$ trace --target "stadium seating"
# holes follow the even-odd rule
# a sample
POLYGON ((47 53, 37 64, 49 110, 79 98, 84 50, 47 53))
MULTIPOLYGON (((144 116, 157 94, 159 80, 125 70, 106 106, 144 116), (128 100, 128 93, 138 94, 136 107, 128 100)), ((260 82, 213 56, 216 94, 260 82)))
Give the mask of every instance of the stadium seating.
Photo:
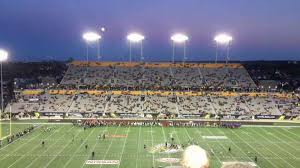
MULTIPOLYGON (((76 61, 71 63, 60 84, 65 89, 35 90, 23 90, 17 97, 15 102, 11 103, 12 112, 21 116, 36 112, 47 114, 77 113, 92 114, 90 115, 107 113, 114 114, 159 114, 190 115, 204 116, 207 114, 222 116, 231 116, 282 115, 295 116, 300 114, 299 97, 293 94, 256 92, 239 92, 217 91, 217 88, 256 88, 255 84, 243 66, 239 64, 201 64, 191 63, 183 64, 161 63, 140 63, 96 62, 82 62, 76 61), (77 89, 81 85, 90 86, 110 86, 109 90, 85 89, 77 89), (186 91, 192 88, 201 88, 206 87, 212 88, 212 90, 194 91, 196 90, 186 91), (77 86, 68 89, 68 85, 77 86), (159 88, 170 88, 163 91, 159 88), (134 89, 128 90, 129 87, 139 89, 134 89)), ((8 105, 5 110, 10 110, 8 105)))

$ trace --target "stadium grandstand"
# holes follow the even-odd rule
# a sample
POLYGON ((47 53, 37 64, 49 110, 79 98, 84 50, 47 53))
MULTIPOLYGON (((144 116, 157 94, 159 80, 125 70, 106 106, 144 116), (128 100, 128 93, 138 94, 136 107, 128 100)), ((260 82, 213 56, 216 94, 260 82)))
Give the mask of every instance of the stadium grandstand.
POLYGON ((265 66, 259 66, 260 73, 256 73, 257 67, 250 63, 209 63, 125 62, 73 61, 66 64, 62 63, 41 64, 29 65, 34 71, 16 72, 10 80, 13 81, 11 99, 6 99, 5 108, 0 125, 0 167, 107 167, 130 168, 128 167, 171 168, 200 167, 213 168, 239 166, 252 168, 257 167, 285 167, 296 168, 300 164, 299 133, 300 100, 297 82, 273 77, 272 72, 276 74, 280 71, 264 70, 265 66), (262 75, 263 79, 258 78, 257 74, 262 75), (195 166, 201 164, 205 166, 195 166))
POLYGON ((13 114, 20 118, 32 116, 37 112, 41 116, 77 116, 85 118, 106 116, 123 117, 153 117, 162 116, 176 118, 195 118, 216 117, 236 119, 245 119, 269 117, 275 119, 284 116, 289 119, 297 118, 300 114, 299 95, 291 92, 274 92, 258 91, 256 85, 243 65, 236 63, 224 64, 220 63, 216 64, 202 63, 140 63, 118 62, 86 62, 74 61, 68 64, 68 68, 60 83, 49 88, 31 89, 24 89, 17 92, 15 101, 11 102, 6 108, 6 113, 11 109, 13 114))

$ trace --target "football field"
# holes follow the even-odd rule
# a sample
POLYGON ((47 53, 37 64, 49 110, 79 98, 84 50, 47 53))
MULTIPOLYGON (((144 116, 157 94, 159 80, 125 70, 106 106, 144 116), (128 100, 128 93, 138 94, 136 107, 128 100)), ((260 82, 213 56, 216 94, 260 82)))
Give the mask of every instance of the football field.
MULTIPOLYGON (((185 147, 193 143, 197 144, 206 150, 210 159, 210 167, 216 168, 221 167, 223 162, 248 162, 256 167, 267 168, 298 168, 300 165, 300 127, 242 127, 238 129, 215 128, 163 127, 103 127, 89 128, 85 130, 81 127, 70 124, 42 124, 36 123, 36 129, 32 132, 22 137, 10 144, 4 144, 0 150, 0 167, 3 168, 41 168, 45 167, 54 168, 80 168, 84 167, 111 168, 127 168, 178 167, 180 164, 180 158, 185 147), (165 142, 176 144, 176 148, 165 147, 165 142), (105 139, 100 138, 103 134, 107 135, 105 139), (253 160, 256 155, 258 159, 257 163, 253 160), (41 145, 44 140, 45 146, 41 145), (94 151, 94 157, 91 155, 94 151), (172 142, 171 137, 175 140, 172 142)), ((13 124, 14 131, 27 127, 31 124, 19 124, 13 124)), ((2 129, 7 131, 9 126, 8 124, 4 124, 2 129)))

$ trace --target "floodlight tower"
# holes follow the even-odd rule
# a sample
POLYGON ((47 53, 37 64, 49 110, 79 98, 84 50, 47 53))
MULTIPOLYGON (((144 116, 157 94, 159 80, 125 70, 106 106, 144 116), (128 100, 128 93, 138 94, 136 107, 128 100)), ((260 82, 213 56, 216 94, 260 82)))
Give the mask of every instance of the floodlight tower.
POLYGON ((223 34, 219 34, 215 36, 214 40, 216 43, 216 52, 215 63, 217 63, 218 55, 218 49, 219 45, 222 45, 226 47, 226 64, 228 63, 229 57, 229 51, 231 43, 233 39, 232 36, 228 35, 229 34, 221 33, 223 34))
MULTIPOLYGON (((1 106, 0 119, 0 123, 2 120, 2 113, 4 112, 4 108, 3 105, 4 107, 3 92, 3 78, 2 67, 2 63, 7 60, 8 56, 8 52, 6 50, 2 49, 0 49, 0 62, 1 66, 0 64, 1 68, 0 66, 1 72, 1 106)), ((0 139, 2 136, 2 124, 1 122, 0 125, 0 139)))
POLYGON ((171 39, 172 43, 172 61, 174 64, 175 60, 175 44, 178 43, 176 44, 181 44, 182 42, 183 46, 183 61, 184 63, 187 58, 186 57, 186 41, 189 39, 187 35, 181 33, 177 33, 173 35, 172 35, 170 39, 171 39))
POLYGON ((133 61, 132 60, 132 50, 131 52, 132 48, 131 50, 132 46, 132 43, 140 43, 140 51, 141 53, 140 58, 142 62, 144 61, 143 50, 143 43, 142 43, 145 38, 142 34, 136 33, 131 33, 127 35, 127 39, 129 42, 129 62, 133 61))
POLYGON ((87 32, 83 34, 82 37, 85 40, 86 44, 86 60, 88 63, 89 59, 89 44, 92 43, 96 42, 98 47, 97 48, 97 54, 99 54, 99 42, 101 38, 101 37, 98 33, 94 32, 87 32))

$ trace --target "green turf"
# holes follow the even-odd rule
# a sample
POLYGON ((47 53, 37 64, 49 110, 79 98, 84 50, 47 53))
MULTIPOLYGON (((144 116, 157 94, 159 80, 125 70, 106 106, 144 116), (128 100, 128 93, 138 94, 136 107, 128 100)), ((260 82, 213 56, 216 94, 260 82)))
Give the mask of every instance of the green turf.
MULTIPOLYGON (((0 149, 0 167, 12 167, 25 168, 27 167, 40 168, 44 167, 57 168, 63 167, 72 168, 76 167, 119 168, 143 168, 175 166, 180 164, 163 163, 156 161, 160 158, 180 158, 182 153, 165 154, 159 153, 153 154, 147 151, 153 146, 170 141, 170 133, 174 136, 176 143, 181 144, 186 144, 189 139, 194 139, 201 146, 208 151, 214 150, 215 156, 210 155, 210 167, 221 167, 221 162, 232 161, 236 161, 240 162, 247 161, 253 162, 254 156, 258 155, 258 167, 267 168, 279 167, 277 168, 299 167, 300 163, 300 128, 281 127, 279 128, 259 128, 243 127, 239 129, 206 128, 162 127, 101 127, 88 129, 85 131, 81 128, 70 125, 48 125, 55 129, 49 132, 45 132, 41 125, 34 132, 0 149), (85 161, 91 158, 91 151, 95 151, 95 160, 121 160, 120 165, 85 165, 85 161), (127 138, 108 138, 105 140, 97 140, 97 136, 104 132, 108 134, 127 135, 127 138), (229 139, 221 140, 211 140, 203 139, 202 136, 225 136, 229 139), (42 147, 41 142, 43 139, 46 143, 45 147, 42 147), (88 144, 88 150, 84 149, 84 144, 88 144), (74 142, 72 142, 72 136, 76 137, 74 142), (148 150, 144 149, 144 143, 148 150), (228 152, 230 146, 232 151, 228 152)), ((25 127, 29 125, 20 125, 15 127, 16 129, 22 126, 25 127)))

